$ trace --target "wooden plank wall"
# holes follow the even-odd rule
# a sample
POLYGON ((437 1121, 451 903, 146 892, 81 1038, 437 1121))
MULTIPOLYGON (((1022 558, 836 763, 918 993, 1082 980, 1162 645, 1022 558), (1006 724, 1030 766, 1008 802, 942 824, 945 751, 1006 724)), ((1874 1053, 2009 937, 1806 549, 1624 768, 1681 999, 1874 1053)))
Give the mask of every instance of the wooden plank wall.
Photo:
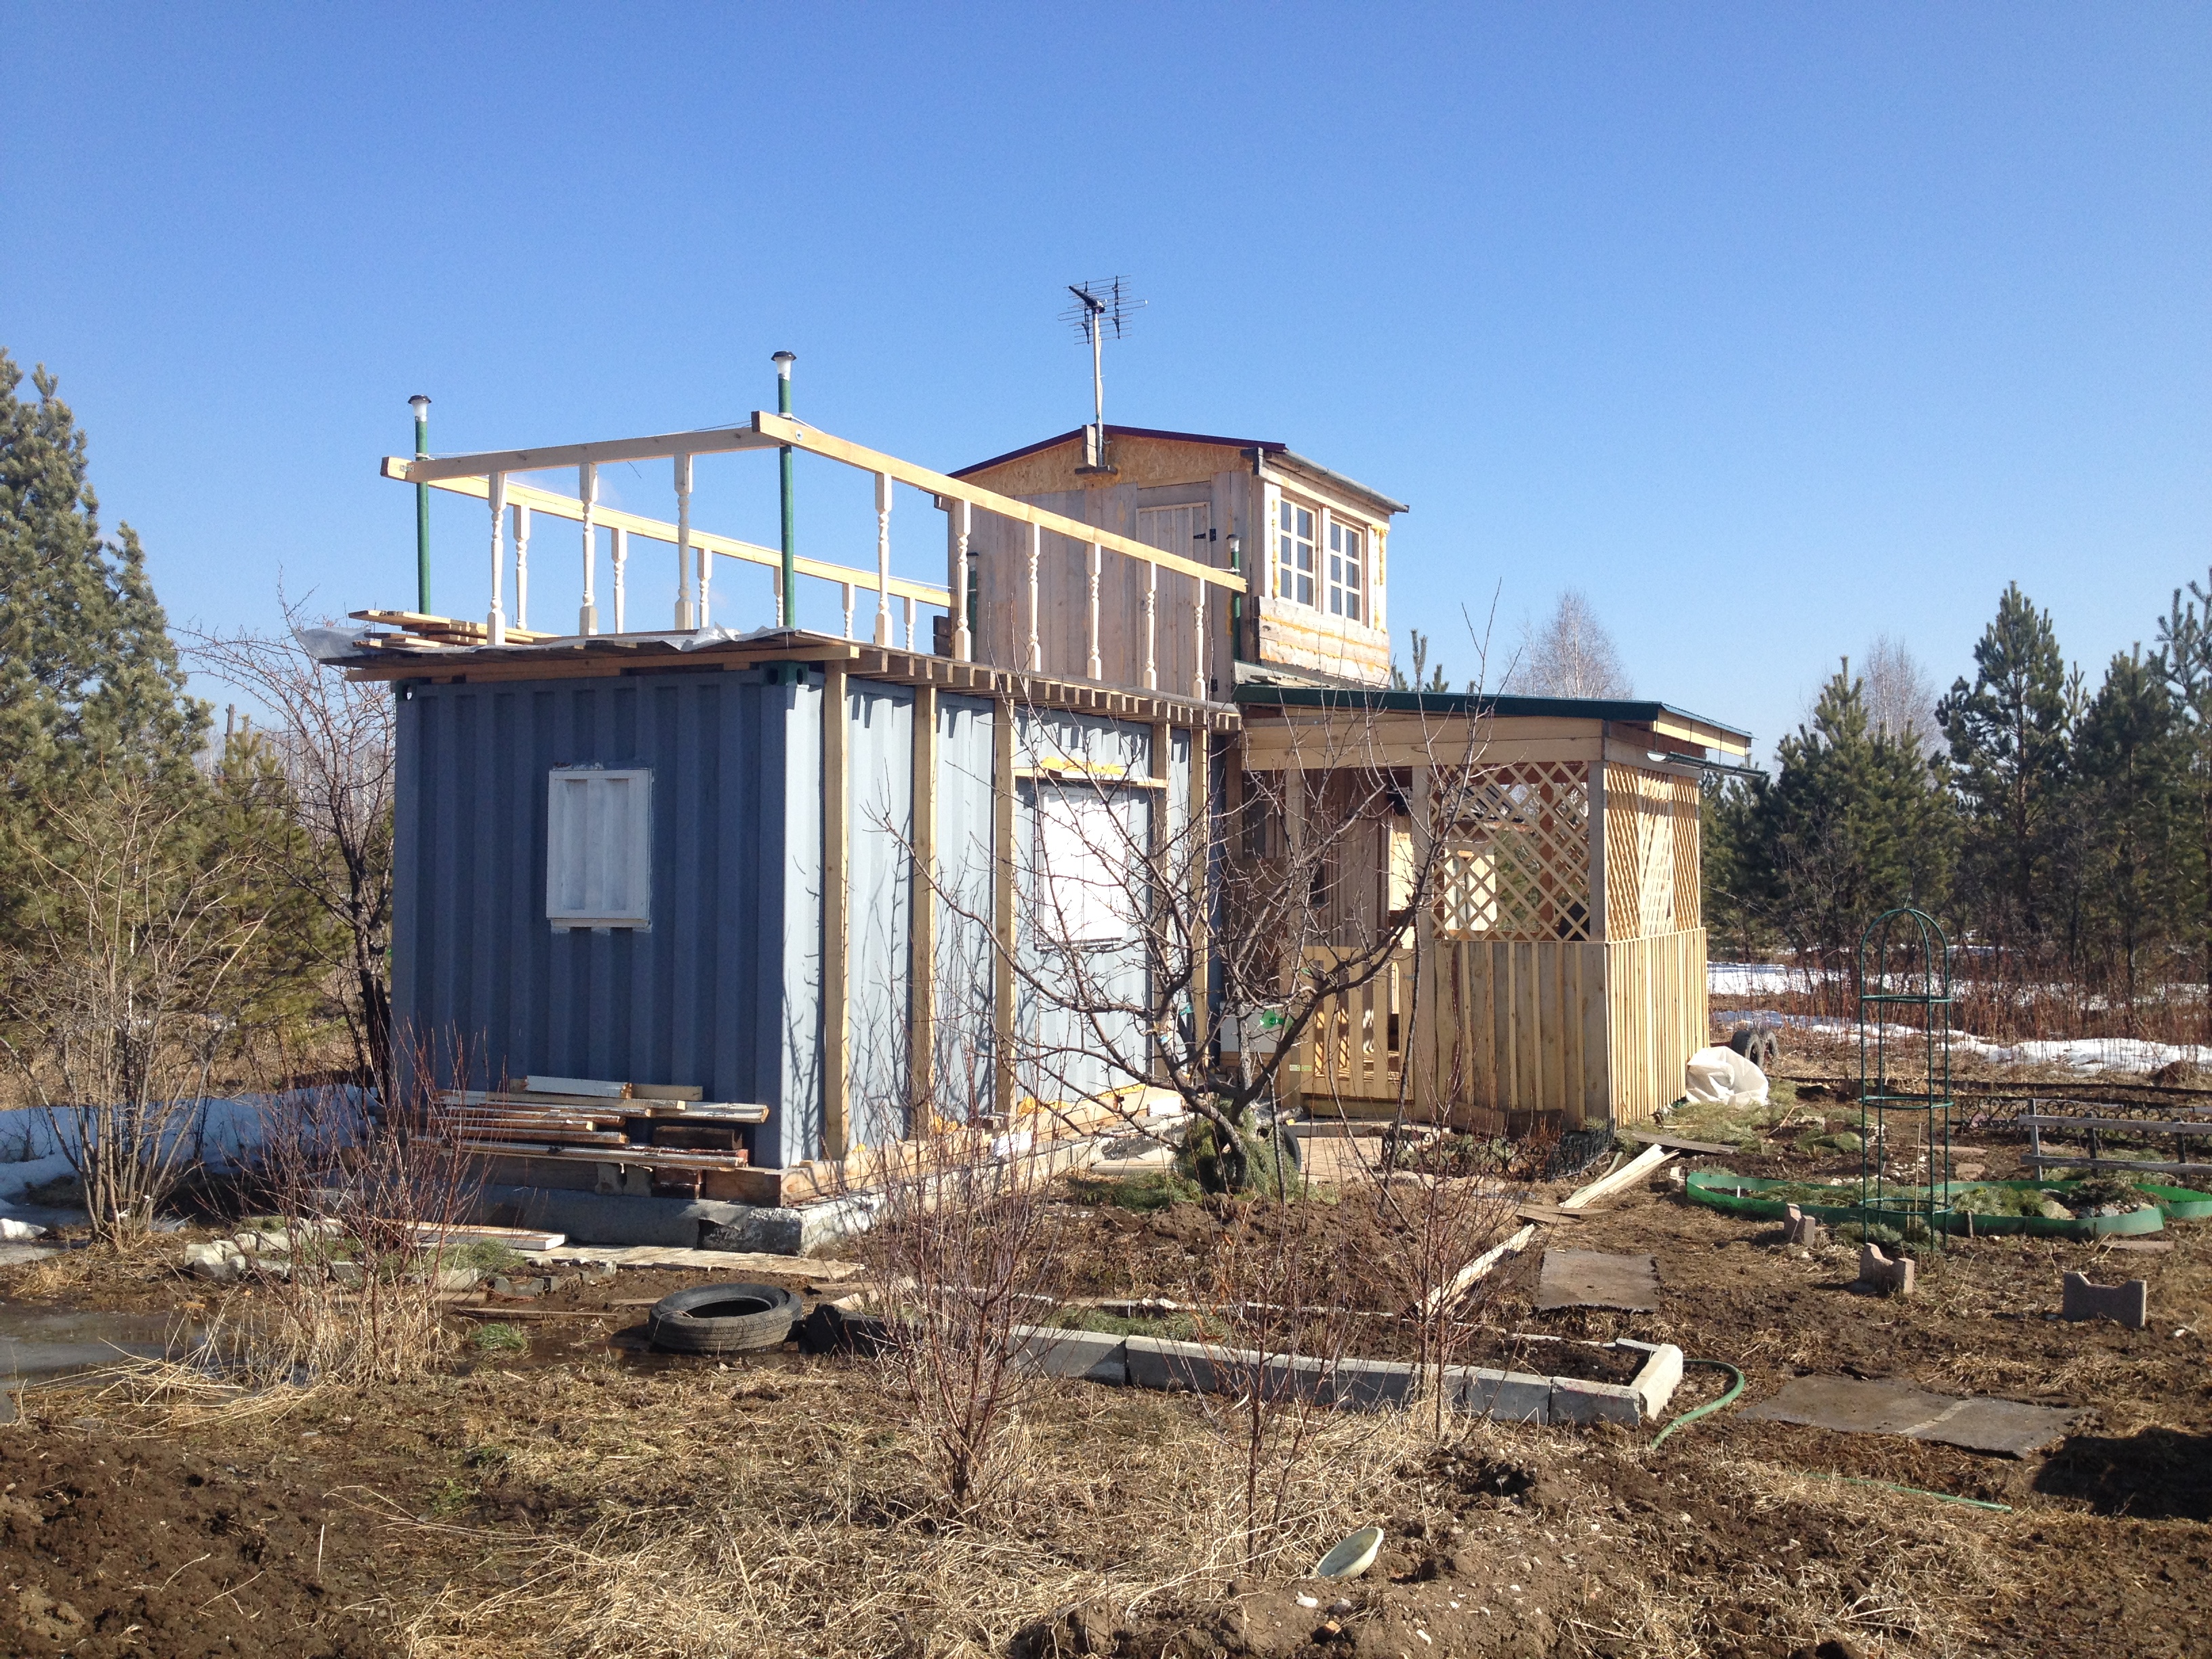
POLYGON ((1648 1121, 1683 1094, 1688 1055, 1705 1045, 1709 1025, 1706 931, 1700 927, 1632 939, 1617 939, 1597 947, 1606 952, 1606 1041, 1613 1058, 1612 1102, 1616 1122, 1625 1125, 1648 1121))
POLYGON ((1555 1112, 1569 1127, 1603 1120, 1607 1106, 1610 1070, 1604 1017, 1606 961, 1603 947, 1581 942, 1455 940, 1439 943, 1437 976, 1438 1023, 1430 1051, 1433 1096, 1450 1108, 1453 1121, 1492 1122, 1505 1112, 1555 1112))

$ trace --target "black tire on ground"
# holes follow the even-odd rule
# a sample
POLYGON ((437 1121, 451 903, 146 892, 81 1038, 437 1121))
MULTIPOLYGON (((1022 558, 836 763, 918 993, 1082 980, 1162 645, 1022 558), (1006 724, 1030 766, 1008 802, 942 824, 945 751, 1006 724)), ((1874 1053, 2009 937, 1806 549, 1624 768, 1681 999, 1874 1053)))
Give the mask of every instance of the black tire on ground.
POLYGON ((778 1346, 789 1337, 800 1313, 799 1297, 787 1290, 750 1282, 696 1286, 673 1293, 653 1305, 647 1316, 648 1338, 653 1346, 666 1352, 710 1354, 755 1352, 778 1346))

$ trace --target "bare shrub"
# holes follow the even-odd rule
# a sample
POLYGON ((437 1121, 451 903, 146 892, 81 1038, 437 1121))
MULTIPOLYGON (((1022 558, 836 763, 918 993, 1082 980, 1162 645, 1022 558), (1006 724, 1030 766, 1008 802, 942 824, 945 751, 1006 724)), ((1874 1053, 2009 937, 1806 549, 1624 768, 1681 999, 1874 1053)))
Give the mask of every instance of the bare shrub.
POLYGON ((20 843, 41 889, 30 908, 26 945, 9 960, 0 989, 7 1029, 0 1044, 82 1182, 94 1236, 106 1240, 150 1228, 157 1208, 191 1165, 213 1064, 233 1029, 227 1012, 242 960, 263 928, 264 915, 253 901, 253 849, 206 845, 197 831, 195 799, 143 775, 114 771, 82 795, 44 803, 45 835, 20 843))
POLYGON ((892 1337, 879 1352, 879 1364, 918 1430, 933 1487, 955 1511, 969 1510, 998 1500, 1016 1467, 1014 1420, 1029 1382, 1018 1362, 1024 1326, 1048 1320, 1056 1304, 1060 1266, 1048 1233, 1049 1158, 988 1127, 961 1124, 943 1128, 899 1148, 876 1229, 876 1257, 887 1279, 892 1337))

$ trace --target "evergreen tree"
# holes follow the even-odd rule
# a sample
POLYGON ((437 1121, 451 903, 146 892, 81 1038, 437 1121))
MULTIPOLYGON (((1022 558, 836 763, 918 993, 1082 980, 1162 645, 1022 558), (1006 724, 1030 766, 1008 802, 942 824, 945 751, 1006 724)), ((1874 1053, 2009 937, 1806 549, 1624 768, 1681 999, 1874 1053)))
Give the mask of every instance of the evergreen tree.
POLYGON ((2212 576, 2206 586, 2190 583, 2186 604, 2180 588, 2174 591, 2168 616, 2159 623, 2160 647, 2155 660, 2165 675, 2173 700, 2184 773, 2181 785, 2185 825, 2182 836, 2189 854, 2178 874, 2181 889, 2176 895, 2178 939, 2197 953, 2199 980, 2205 988, 2206 1018, 2212 1023, 2212 576))
POLYGON ((1972 686, 1961 677, 1936 707, 1937 721, 1949 742, 1953 778, 1966 814, 1961 872, 1972 908, 2000 950, 2031 950, 2045 941, 2054 907, 2050 899, 2062 871, 2069 732, 2068 676, 2047 612, 2039 611, 2014 583, 2001 596, 1997 613, 1975 648, 1976 675, 1972 686))
POLYGON ((1722 866, 1740 885, 1740 900, 1762 914, 1795 950, 1836 967, 1845 965, 1867 922, 1884 909, 1904 904, 1938 909, 1947 897, 1954 840, 1954 813, 1938 763, 1923 754, 1917 735, 1875 730, 1870 723, 1863 687, 1845 665, 1825 684, 1810 723, 1779 743, 1775 777, 1754 780, 1748 792, 1717 802, 1715 815, 1723 830, 1722 866))
POLYGON ((17 803, 62 784, 92 763, 143 768, 182 782, 207 728, 206 708, 185 695, 185 678, 146 572, 139 539, 126 524, 113 542, 103 538, 88 475, 86 441, 68 406, 55 397, 57 380, 42 367, 33 376, 37 401, 19 398, 21 368, 0 348, 0 789, 17 803))
POLYGON ((2186 750, 2160 662, 2144 659, 2139 650, 2114 656, 2102 687, 2082 715, 2074 750, 2085 910, 2102 951, 2118 970, 2132 1031, 2143 953, 2166 937, 2175 916, 2179 886, 2175 855, 2185 811, 2186 750))

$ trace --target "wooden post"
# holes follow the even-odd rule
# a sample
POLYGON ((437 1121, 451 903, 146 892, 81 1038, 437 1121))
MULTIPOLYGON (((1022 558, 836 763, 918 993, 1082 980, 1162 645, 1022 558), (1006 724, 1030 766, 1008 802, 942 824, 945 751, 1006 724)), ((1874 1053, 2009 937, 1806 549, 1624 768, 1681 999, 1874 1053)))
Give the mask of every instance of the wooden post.
POLYGON ((933 1098, 934 979, 937 902, 933 882, 937 872, 935 824, 937 767, 937 690, 933 685, 916 689, 913 709, 911 799, 913 858, 909 978, 909 1135, 926 1132, 933 1098))
POLYGON ((1089 547, 1087 574, 1086 620, 1087 637, 1086 678, 1093 681, 1103 678, 1100 650, 1100 592, 1103 556, 1102 547, 1094 542, 1089 547))
POLYGON ((1191 874, 1194 920, 1191 945, 1193 955, 1192 993, 1194 1037, 1201 1054, 1208 1049, 1211 1030, 1211 971, 1210 881, 1214 828, 1210 796, 1210 742, 1207 729, 1200 724, 1189 728, 1189 809, 1193 819, 1188 830, 1196 853, 1191 874))
POLYGON ((1030 526, 1030 544, 1027 564, 1027 665, 1031 672, 1042 672, 1042 661, 1039 633, 1039 573, 1042 549, 1042 527, 1032 523, 1030 526))
POLYGON ((694 574, 690 545, 690 512, 693 471, 690 455, 679 453, 672 458, 674 484, 678 506, 677 552, 679 577, 679 589, 674 613, 675 631, 691 631, 696 627, 693 584, 694 574))
POLYGON ((848 797, 847 772, 848 726, 845 665, 825 664, 822 718, 823 908, 823 1143, 821 1156, 841 1158, 849 1149, 849 1036, 848 908, 848 797))
POLYGON ((997 937, 994 952, 994 1110, 1001 1118, 1011 1118, 1015 1101, 1014 1056, 1016 988, 1012 957, 1017 946, 1015 823, 1015 705, 1011 698, 999 698, 994 707, 994 842, 995 856, 993 921, 997 937))
POLYGON ((503 609, 504 558, 504 521, 506 501, 506 474, 495 472, 489 478, 489 501, 490 512, 490 602, 487 620, 487 635, 489 645, 499 646, 505 644, 505 626, 503 609))
MULTIPOLYGON (((1301 872, 1300 860, 1305 841, 1306 788, 1304 770, 1296 754, 1289 758, 1281 775, 1286 876, 1304 884, 1304 890, 1295 896, 1297 913, 1302 919, 1291 939, 1281 976, 1279 994, 1288 1000, 1304 968, 1304 952, 1311 941, 1310 871, 1301 872)), ((1286 1057, 1278 1077, 1287 1080, 1282 1085, 1291 1098, 1302 1103, 1313 1066, 1316 1035, 1310 1022, 1300 1053, 1286 1057)))
POLYGON ((951 591, 954 619, 952 632, 952 655, 956 660, 971 660, 973 646, 968 595, 972 526, 972 504, 963 499, 955 503, 951 518, 953 544, 951 591))
POLYGON ((598 491, 597 465, 586 462, 579 466, 579 493, 581 512, 582 593, 579 616, 579 633, 587 637, 598 634, 598 620, 594 591, 596 556, 596 532, 594 510, 598 491))
POLYGON ((1145 654, 1142 684, 1146 690, 1156 690, 1158 686, 1157 663, 1157 611, 1158 566, 1148 562, 1146 566, 1146 588, 1144 602, 1145 654))
MULTIPOLYGON (((1168 855, 1173 844, 1169 820, 1167 783, 1170 756, 1171 728, 1164 720, 1156 720, 1150 727, 1150 775, 1160 787, 1148 793, 1147 860, 1151 875, 1151 923, 1157 939, 1167 919, 1165 902, 1157 884, 1168 870, 1168 855)), ((1155 1080, 1160 1079, 1159 1042, 1156 1038, 1149 1047, 1150 1072, 1155 1080)), ((1157 1011, 1158 987, 1155 986, 1146 1000, 1157 1011)))
POLYGON ((873 641, 877 646, 888 648, 894 645, 890 588, 890 525, 892 501, 892 479, 888 471, 876 474, 876 506, 878 532, 878 602, 873 641))
POLYGON ((528 553, 532 526, 530 507, 517 503, 513 508, 514 547, 516 557, 515 572, 516 625, 518 629, 527 629, 528 573, 528 553))
MULTIPOLYGON (((1606 763, 1601 755, 1590 763, 1587 795, 1589 906, 1589 936, 1595 942, 1607 939, 1605 860, 1606 763)), ((1601 722, 1601 751, 1605 724, 1601 722)))
POLYGON ((626 528, 616 527, 611 531, 612 586, 614 630, 618 635, 626 631, 625 568, 629 552, 628 544, 629 532, 626 528))
MULTIPOLYGON (((1407 1072, 1406 1098, 1410 1107, 1430 1105, 1434 1091, 1433 1036, 1437 1027, 1436 1011, 1438 993, 1433 890, 1415 893, 1414 939, 1414 975, 1419 991, 1410 1029, 1401 1038, 1401 1064, 1407 1072)), ((1433 839, 1434 776, 1431 766, 1419 763, 1413 769, 1413 853, 1416 871, 1426 867, 1433 839)))

